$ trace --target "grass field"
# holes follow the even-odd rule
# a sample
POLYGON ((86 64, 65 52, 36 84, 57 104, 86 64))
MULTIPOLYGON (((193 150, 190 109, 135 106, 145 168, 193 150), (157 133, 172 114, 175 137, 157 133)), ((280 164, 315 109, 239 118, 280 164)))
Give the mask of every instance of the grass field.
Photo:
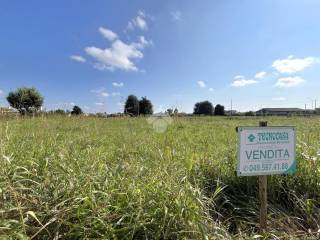
MULTIPOLYGON (((236 177, 236 161, 237 137, 235 130, 235 126, 256 126, 261 119, 255 118, 232 119, 212 117, 186 118, 175 118, 165 133, 157 133, 145 118, 102 119, 96 118, 39 117, 34 119, 26 119, 0 120, 0 239, 200 239, 208 239, 259 238, 257 230, 259 213, 257 187, 257 177, 236 177)), ((320 124, 320 118, 279 118, 266 118, 268 125, 295 125, 297 129, 297 150, 298 172, 293 175, 269 177, 268 194, 269 194, 268 223, 269 231, 263 237, 272 238, 291 239, 295 238, 316 239, 320 221, 320 124)))

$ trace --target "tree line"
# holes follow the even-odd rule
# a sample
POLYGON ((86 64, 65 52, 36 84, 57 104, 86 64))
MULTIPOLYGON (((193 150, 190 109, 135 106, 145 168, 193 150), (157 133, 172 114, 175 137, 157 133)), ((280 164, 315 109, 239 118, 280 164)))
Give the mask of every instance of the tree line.
POLYGON ((153 114, 153 106, 150 100, 145 97, 142 97, 139 101, 138 98, 134 95, 129 95, 127 98, 127 99, 124 106, 124 113, 129 115, 132 116, 145 115, 149 115, 153 114))
MULTIPOLYGON (((44 101, 44 98, 36 88, 21 87, 14 91, 10 92, 6 98, 11 107, 16 109, 22 115, 31 114, 36 113, 40 111, 44 101)), ((124 106, 124 114, 132 116, 147 115, 153 115, 153 105, 151 101, 147 97, 143 97, 139 99, 134 95, 129 95, 126 100, 124 106)), ((198 115, 225 115, 224 105, 217 104, 214 108, 211 102, 207 101, 203 101, 195 103, 193 114, 198 115)), ((71 112, 67 112, 73 115, 80 115, 83 113, 82 109, 78 106, 74 106, 71 112)), ((179 113, 177 108, 174 109, 170 108, 165 112, 170 115, 175 115, 179 113)), ((59 109, 52 112, 58 114, 63 114, 68 113, 62 109, 59 109)))
MULTIPOLYGON (((9 92, 8 96, 6 98, 10 106, 15 109, 22 115, 32 114, 36 113, 40 111, 44 101, 44 98, 36 88, 32 87, 33 88, 22 87, 20 88, 19 88, 15 91, 9 92)), ((83 113, 82 109, 78 106, 74 106, 71 112, 69 112, 73 115, 79 115, 83 113)), ((53 112, 60 114, 66 113, 63 109, 59 109, 53 112)))
MULTIPOLYGON (((142 97, 140 101, 135 95, 129 95, 125 103, 124 109, 124 113, 127 114, 134 116, 143 115, 149 115, 153 114, 153 106, 150 100, 149 101, 146 97, 142 97)), ((201 101, 203 102, 198 102, 195 104, 193 114, 196 115, 218 115, 222 116, 225 115, 225 110, 223 105, 217 104, 214 108, 212 103, 208 101, 201 101)), ((166 113, 170 115, 174 115, 178 114, 178 110, 176 107, 173 111, 173 109, 170 108, 166 110, 166 113)))
POLYGON ((200 102, 197 102, 194 107, 193 114, 198 115, 217 115, 221 116, 225 115, 225 110, 223 105, 217 104, 214 108, 212 103, 208 101, 204 101, 200 102))

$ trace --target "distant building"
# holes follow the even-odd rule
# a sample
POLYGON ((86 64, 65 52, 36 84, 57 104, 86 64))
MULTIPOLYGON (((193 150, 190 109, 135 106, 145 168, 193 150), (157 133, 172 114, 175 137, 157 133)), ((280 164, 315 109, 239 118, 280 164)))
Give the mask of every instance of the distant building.
POLYGON ((239 113, 235 110, 226 110, 225 113, 225 115, 229 116, 233 115, 237 115, 239 113))
MULTIPOLYGON (((307 111, 303 109, 297 108, 263 108, 257 111, 256 110, 256 115, 259 116, 283 116, 298 115, 302 115, 306 113, 307 111)), ((308 112, 309 114, 309 111, 308 112)))
POLYGON ((0 107, 0 115, 13 115, 18 113, 17 111, 11 108, 7 107, 0 107))

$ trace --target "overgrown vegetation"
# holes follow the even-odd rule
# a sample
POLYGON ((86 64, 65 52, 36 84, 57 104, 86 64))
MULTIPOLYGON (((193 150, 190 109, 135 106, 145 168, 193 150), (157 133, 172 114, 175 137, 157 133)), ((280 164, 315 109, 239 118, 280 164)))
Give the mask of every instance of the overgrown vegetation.
MULTIPOLYGON (((234 119, 205 117, 191 118, 176 118, 165 133, 160 134, 154 131, 144 118, 72 118, 60 116, 45 118, 0 120, 0 239, 58 239, 205 239, 260 238, 257 232, 259 211, 258 206, 257 177, 237 177, 235 173, 236 167, 236 149, 237 143, 235 127, 241 125, 256 125, 260 119, 234 119)), ((320 125, 319 118, 268 118, 268 125, 296 125, 298 134, 297 149, 298 171, 295 175, 269 177, 269 213, 268 220, 269 232, 263 238, 282 239, 304 238, 309 239, 317 239, 320 219, 320 177, 319 149, 320 125)))

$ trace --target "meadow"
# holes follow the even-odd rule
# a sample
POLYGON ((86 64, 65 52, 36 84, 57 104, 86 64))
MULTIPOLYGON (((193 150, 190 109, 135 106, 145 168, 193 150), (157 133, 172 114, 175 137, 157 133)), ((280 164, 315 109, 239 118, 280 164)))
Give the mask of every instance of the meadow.
POLYGON ((259 213, 259 205, 257 177, 236 177, 236 165, 237 135, 235 130, 236 126, 256 126, 262 118, 193 117, 173 118, 166 132, 158 133, 145 118, 117 118, 65 117, 53 116, 48 117, 5 119, 0 119, 0 239, 253 239, 318 239, 320 226, 320 118, 314 117, 271 117, 262 119, 268 121, 268 125, 294 125, 297 129, 297 150, 298 172, 292 175, 277 175, 268 177, 268 232, 260 235, 258 231, 259 213))

